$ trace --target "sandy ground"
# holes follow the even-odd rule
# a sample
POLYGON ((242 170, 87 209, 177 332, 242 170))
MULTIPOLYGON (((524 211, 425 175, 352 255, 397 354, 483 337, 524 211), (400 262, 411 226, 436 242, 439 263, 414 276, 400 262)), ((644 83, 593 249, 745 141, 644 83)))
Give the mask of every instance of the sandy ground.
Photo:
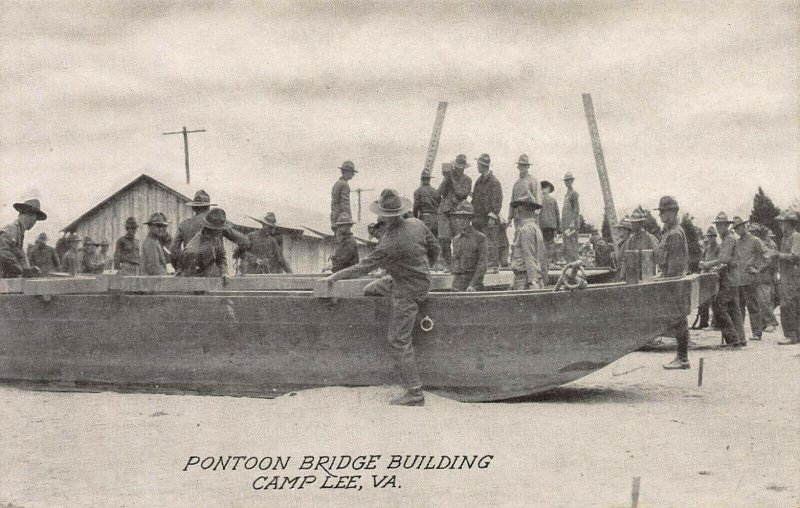
POLYGON ((668 352, 638 352, 553 393, 513 403, 463 404, 429 394, 425 408, 390 408, 385 402, 400 391, 398 387, 332 388, 305 391, 272 400, 220 397, 99 393, 50 393, 0 387, 0 507, 115 506, 583 506, 630 507, 633 477, 640 477, 639 506, 712 507, 800 507, 800 346, 777 346, 778 332, 739 351, 717 350, 718 332, 693 332, 692 370, 666 372, 659 366, 674 356, 668 352), (344 469, 336 475, 361 475, 356 489, 322 489, 325 472, 299 470, 303 455, 381 455, 375 471, 344 469), (430 470, 387 470, 391 455, 493 455, 487 468, 430 470), (282 471, 237 470, 184 469, 190 457, 229 456, 291 456, 288 469, 282 471), (316 483, 301 489, 255 490, 252 483, 260 476, 299 476, 316 475, 316 483), (396 487, 374 488, 371 474, 395 476, 396 487), (697 387, 699 357, 704 357, 704 386, 697 387))

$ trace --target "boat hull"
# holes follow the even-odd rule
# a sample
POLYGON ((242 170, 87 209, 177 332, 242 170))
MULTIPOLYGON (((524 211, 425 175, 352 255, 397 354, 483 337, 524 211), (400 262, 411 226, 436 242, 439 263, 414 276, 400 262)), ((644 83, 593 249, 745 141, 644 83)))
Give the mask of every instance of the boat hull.
MULTIPOLYGON (((390 384, 398 382, 385 337, 392 310, 389 298, 315 298, 308 292, 216 292, 201 294, 71 294, 46 297, 17 294, 0 295, 0 381, 69 389, 202 393, 244 396, 274 396, 301 388, 336 385, 355 386, 390 384)), ((415 326, 414 341, 419 367, 426 389, 460 401, 498 400, 535 393, 575 380, 624 356, 685 319, 692 306, 711 297, 717 285, 708 275, 632 285, 612 285, 573 292, 519 291, 476 293, 432 294, 421 309, 420 317, 429 316, 435 324, 429 333, 415 326)))

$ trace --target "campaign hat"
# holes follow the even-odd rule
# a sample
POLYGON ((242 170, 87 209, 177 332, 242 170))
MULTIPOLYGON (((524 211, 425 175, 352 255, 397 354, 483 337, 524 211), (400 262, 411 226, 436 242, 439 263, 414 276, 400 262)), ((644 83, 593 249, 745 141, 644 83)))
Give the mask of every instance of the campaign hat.
POLYGON ((333 224, 337 226, 342 225, 351 225, 356 223, 352 221, 352 219, 351 214, 347 212, 341 212, 337 218, 336 222, 333 224))
POLYGON ((563 178, 563 181, 571 181, 575 180, 575 178, 571 172, 566 172, 563 178))
POLYGON ((484 153, 479 156, 479 157, 475 159, 477 161, 478 165, 485 166, 489 166, 491 162, 491 161, 490 157, 488 153, 484 153))
POLYGON ((165 226, 169 224, 166 217, 163 213, 159 212, 154 212, 150 217, 144 224, 151 225, 151 226, 156 225, 165 226))
POLYGON ((357 173, 358 172, 355 168, 355 166, 353 162, 348 160, 343 162, 341 166, 338 168, 344 171, 352 171, 357 173))
POLYGON ((43 221, 47 219, 47 214, 42 211, 41 209, 40 200, 33 198, 20 203, 14 203, 13 206, 18 212, 23 213, 32 213, 36 215, 38 221, 43 221))
POLYGON ((541 189, 549 188, 549 192, 551 192, 551 193, 555 191, 555 187, 554 186, 551 182, 545 180, 541 180, 540 185, 541 189))
POLYGON ((531 164, 527 155, 527 154, 522 153, 519 157, 517 162, 517 166, 530 166, 531 164))
POLYGON ((45 232, 41 232, 37 237, 37 241, 44 241, 46 242, 48 238, 45 232))
POLYGON ((217 205, 211 202, 209 194, 205 191, 201 189, 195 193, 193 201, 185 203, 186 206, 195 207, 203 207, 213 206, 217 205))
POLYGON ((474 209, 472 204, 465 201, 463 201, 457 205, 456 209, 450 212, 450 215, 455 215, 474 216, 474 209))
POLYGON ((673 210, 678 210, 679 206, 677 200, 672 196, 662 196, 659 201, 659 205, 656 209, 660 211, 673 210))
POLYGON ((713 224, 721 224, 719 223, 731 224, 732 222, 724 212, 719 212, 715 218, 713 222, 715 223, 713 224))
POLYGON ((226 229, 229 225, 226 219, 226 212, 220 208, 211 208, 203 217, 203 227, 216 230, 221 230, 226 229))
POLYGON ((621 229, 625 229, 632 230, 630 218, 629 216, 624 216, 623 218, 619 220, 617 224, 616 223, 614 227, 621 229))
POLYGON ((467 161, 467 157, 463 154, 459 154, 455 159, 452 165, 456 168, 464 169, 468 167, 470 167, 470 165, 467 161))
POLYGON ((396 190, 387 188, 382 191, 379 199, 370 204, 370 210, 377 215, 387 217, 401 216, 412 208, 412 204, 410 200, 399 195, 396 190))
POLYGON ((745 220, 738 216, 734 216, 732 220, 732 228, 736 228, 737 227, 748 223, 750 221, 746 220, 745 220))
POLYGON ((134 229, 138 229, 139 225, 134 217, 130 217, 126 219, 125 224, 125 229, 129 229, 133 228, 134 229))
POLYGON ((630 215, 629 220, 631 223, 636 222, 643 222, 647 220, 646 213, 641 207, 637 207, 630 215))
POLYGON ((714 237, 718 236, 718 234, 716 230, 713 226, 709 226, 709 227, 706 232, 706 236, 709 237, 714 237))

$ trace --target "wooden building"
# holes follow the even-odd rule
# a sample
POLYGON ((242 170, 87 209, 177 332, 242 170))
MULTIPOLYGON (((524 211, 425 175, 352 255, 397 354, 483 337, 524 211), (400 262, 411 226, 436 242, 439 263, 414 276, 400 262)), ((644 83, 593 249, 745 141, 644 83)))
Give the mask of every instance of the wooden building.
MULTIPOLYGON (((75 232, 82 238, 89 235, 95 241, 109 241, 111 256, 117 239, 125 234, 124 223, 128 217, 134 217, 141 226, 137 236, 141 243, 147 233, 147 228, 144 223, 152 213, 163 212, 170 223, 168 230, 173 237, 179 223, 192 216, 192 209, 185 204, 193 199, 146 174, 142 174, 88 210, 61 230, 75 232)), ((278 231, 282 237, 284 255, 295 273, 321 273, 323 268, 330 265, 329 259, 334 250, 332 233, 323 213, 317 214, 299 209, 285 211, 275 210, 278 217, 278 231)), ((268 204, 236 196, 228 196, 210 191, 213 202, 226 210, 228 218, 238 230, 246 233, 260 228, 258 223, 247 217, 262 217, 269 208, 268 204)), ((373 246, 366 233, 366 227, 359 224, 354 227, 354 235, 359 245, 359 254, 363 258, 373 246)), ((235 245, 225 239, 225 244, 230 274, 234 273, 234 261, 232 257, 235 245)))

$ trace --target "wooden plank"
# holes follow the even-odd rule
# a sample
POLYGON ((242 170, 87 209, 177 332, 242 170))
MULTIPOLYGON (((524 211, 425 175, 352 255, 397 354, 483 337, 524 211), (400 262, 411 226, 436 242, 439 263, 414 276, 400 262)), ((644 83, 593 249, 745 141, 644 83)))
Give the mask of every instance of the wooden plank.
MULTIPOLYGON (((363 296, 364 286, 377 279, 373 278, 361 278, 340 281, 336 281, 331 287, 324 281, 316 281, 313 287, 315 298, 350 298, 363 296)), ((497 274, 486 274, 484 277, 484 285, 490 287, 508 287, 513 281, 513 273, 509 272, 501 272, 497 274)), ((452 287, 453 275, 449 274, 432 274, 430 291, 441 291, 450 289, 452 287)))
POLYGON ((18 278, 0 278, 0 294, 22 293, 23 289, 24 279, 18 278))
POLYGON ((97 276, 95 277, 76 277, 57 279, 25 279, 23 287, 25 295, 41 295, 74 294, 105 293, 109 290, 109 276, 97 276))
POLYGON ((124 276, 112 281, 110 288, 124 292, 154 293, 165 292, 187 292, 191 293, 202 292, 223 289, 222 278, 158 276, 124 276))

